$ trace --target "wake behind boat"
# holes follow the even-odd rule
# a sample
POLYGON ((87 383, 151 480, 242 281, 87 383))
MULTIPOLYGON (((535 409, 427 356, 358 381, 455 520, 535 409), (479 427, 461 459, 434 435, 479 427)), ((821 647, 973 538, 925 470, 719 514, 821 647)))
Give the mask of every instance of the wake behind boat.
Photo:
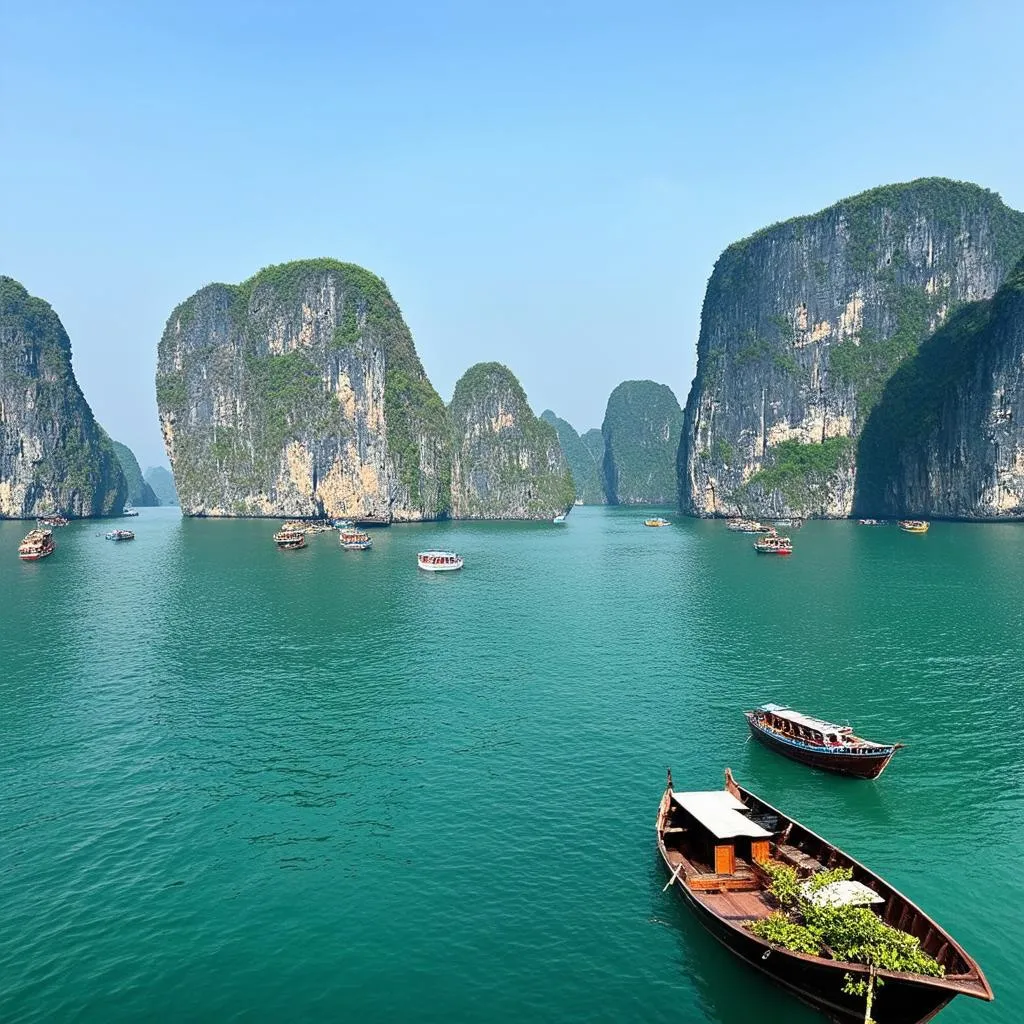
POLYGON ((816 1009, 842 1024, 862 1024, 869 1015, 882 1024, 924 1024, 959 994, 991 1001, 993 993, 979 966, 945 930, 887 882, 830 843, 737 784, 727 768, 725 789, 707 792, 680 792, 673 789, 671 773, 657 813, 657 846, 677 890, 705 928, 731 952, 816 1009), (882 949, 902 951, 888 962, 913 964, 917 970, 896 970, 865 961, 882 949), (845 923, 855 934, 874 933, 874 946, 864 947, 834 931, 845 923), (781 903, 777 877, 791 882, 791 903, 781 903), (824 924, 818 930, 832 940, 817 939, 807 926, 809 918, 824 924), (752 928, 776 937, 763 939, 752 928), (846 960, 835 953, 837 947, 845 950, 846 960))
POLYGON ((856 778, 873 779, 879 776, 902 744, 881 744, 855 736, 851 727, 839 725, 801 713, 780 705, 767 703, 753 711, 744 712, 751 732, 762 744, 800 763, 856 778))

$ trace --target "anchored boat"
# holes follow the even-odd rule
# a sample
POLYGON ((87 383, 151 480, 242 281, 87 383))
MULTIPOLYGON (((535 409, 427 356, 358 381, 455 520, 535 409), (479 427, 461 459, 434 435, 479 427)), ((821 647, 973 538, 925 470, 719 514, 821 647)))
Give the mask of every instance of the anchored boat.
POLYGON ((18 551, 19 558, 26 561, 39 560, 53 554, 56 545, 53 539, 52 530, 46 529, 32 529, 24 538, 19 546, 18 551))
POLYGON ((348 550, 366 550, 372 547, 372 541, 367 533, 354 527, 348 527, 341 530, 340 535, 340 544, 343 549, 348 550))
POLYGON ((898 525, 900 529, 908 533, 921 534, 926 533, 930 526, 929 522, 921 520, 901 520, 898 525))
POLYGON ((707 930, 731 952, 833 1020, 847 1024, 862 1024, 866 1017, 866 996, 844 991, 859 982, 873 999, 867 1006, 879 1024, 920 1024, 931 1019, 958 994, 991 1001, 993 993, 979 966, 945 930, 900 892, 841 850, 736 783, 727 768, 725 789, 711 792, 680 792, 673 789, 671 773, 657 813, 658 848, 677 891, 707 930), (835 959, 825 946, 813 953, 798 952, 754 934, 750 927, 780 910, 769 890, 772 869, 789 866, 818 905, 865 907, 887 925, 919 941, 921 951, 934 961, 934 975, 891 970, 861 962, 835 959), (849 868, 850 880, 815 889, 808 882, 814 875, 832 868, 849 868))
POLYGON ((766 746, 803 764, 857 778, 873 779, 879 776, 902 744, 883 744, 857 737, 850 726, 842 726, 795 711, 784 706, 770 703, 744 713, 753 736, 766 746))
POLYGON ((669 520, 659 517, 654 517, 644 521, 644 525, 647 527, 665 527, 671 525, 669 520))
POLYGON ((279 549, 286 550, 292 550, 304 548, 306 545, 306 540, 304 531, 284 528, 274 534, 273 538, 279 549))
POLYGON ((135 539, 135 534, 132 530, 116 529, 105 535, 106 539, 119 542, 124 541, 131 541, 135 539))
POLYGON ((432 572, 460 570, 465 562, 462 557, 456 553, 445 551, 428 551, 418 553, 418 568, 432 572))
POLYGON ((760 521, 745 519, 734 519, 727 522, 727 529, 733 532, 750 533, 767 533, 772 532, 773 528, 769 526, 763 525, 760 521))

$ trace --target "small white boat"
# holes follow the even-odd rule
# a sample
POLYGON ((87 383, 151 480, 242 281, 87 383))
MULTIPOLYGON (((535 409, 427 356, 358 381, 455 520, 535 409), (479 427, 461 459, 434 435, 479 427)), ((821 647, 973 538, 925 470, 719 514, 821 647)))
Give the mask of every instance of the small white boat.
POLYGON ((552 521, 553 523, 558 524, 564 523, 566 520, 566 514, 561 514, 555 516, 552 521))
POLYGON ((460 570, 465 562, 462 557, 456 553, 445 551, 427 551, 418 553, 418 568, 432 572, 460 570))
POLYGON ((582 498, 577 498, 574 502, 575 507, 576 506, 583 506, 584 503, 582 498))

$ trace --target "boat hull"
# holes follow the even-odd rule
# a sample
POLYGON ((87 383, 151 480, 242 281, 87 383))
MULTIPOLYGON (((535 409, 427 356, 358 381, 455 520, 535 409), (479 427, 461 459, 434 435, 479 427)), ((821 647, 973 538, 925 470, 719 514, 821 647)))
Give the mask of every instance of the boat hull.
POLYGON ((35 561, 40 560, 49 556, 54 553, 54 547, 46 550, 38 552, 19 554, 19 558, 24 561, 35 561))
POLYGON ((806 745, 785 739, 759 727, 749 716, 748 725, 753 736, 766 747, 793 760, 811 767, 854 778, 875 779, 881 774, 895 753, 896 747, 887 747, 877 754, 851 754, 812 749, 806 745))
MULTIPOLYGON (((864 1024, 865 997, 843 993, 847 965, 823 963, 793 954, 783 949, 770 950, 766 958, 765 945, 750 933, 733 927, 711 912, 684 883, 677 882, 674 886, 708 932, 735 955, 815 1009, 841 1024, 864 1024)), ((911 982, 887 977, 884 984, 876 989, 872 1015, 879 1024, 921 1024, 932 1019, 954 997, 954 993, 911 982)), ((671 875, 671 868, 662 849, 663 861, 671 875)))

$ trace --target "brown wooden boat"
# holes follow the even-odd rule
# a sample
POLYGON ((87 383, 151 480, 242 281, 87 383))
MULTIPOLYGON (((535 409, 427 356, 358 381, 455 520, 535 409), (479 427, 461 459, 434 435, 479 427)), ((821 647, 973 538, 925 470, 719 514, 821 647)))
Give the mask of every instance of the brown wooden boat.
POLYGON ((54 552, 56 545, 52 535, 52 531, 48 529, 32 529, 24 538, 19 546, 18 551, 19 558, 24 561, 31 561, 40 560, 49 556, 54 552))
POLYGON ((888 744, 877 743, 854 735, 851 727, 839 725, 801 713, 780 705, 770 703, 744 713, 753 736, 769 748, 803 764, 855 778, 874 779, 881 774, 897 750, 902 748, 902 743, 888 744))
POLYGON ((727 768, 725 789, 711 792, 683 793, 673 790, 671 773, 657 813, 658 848, 677 890, 710 933, 738 957, 835 1021, 862 1024, 865 1018, 865 997, 844 993, 845 978, 881 980, 875 991, 872 1017, 880 1024, 920 1024, 931 1019, 958 994, 991 1001, 993 993, 978 964, 933 920, 880 877, 819 836, 738 785, 727 768), (922 949, 945 969, 943 977, 896 972, 792 951, 757 937, 744 924, 769 915, 776 907, 767 892, 767 876, 760 866, 770 860, 793 866, 803 878, 825 869, 840 867, 852 869, 852 880, 871 896, 875 912, 888 924, 918 938, 922 949))

